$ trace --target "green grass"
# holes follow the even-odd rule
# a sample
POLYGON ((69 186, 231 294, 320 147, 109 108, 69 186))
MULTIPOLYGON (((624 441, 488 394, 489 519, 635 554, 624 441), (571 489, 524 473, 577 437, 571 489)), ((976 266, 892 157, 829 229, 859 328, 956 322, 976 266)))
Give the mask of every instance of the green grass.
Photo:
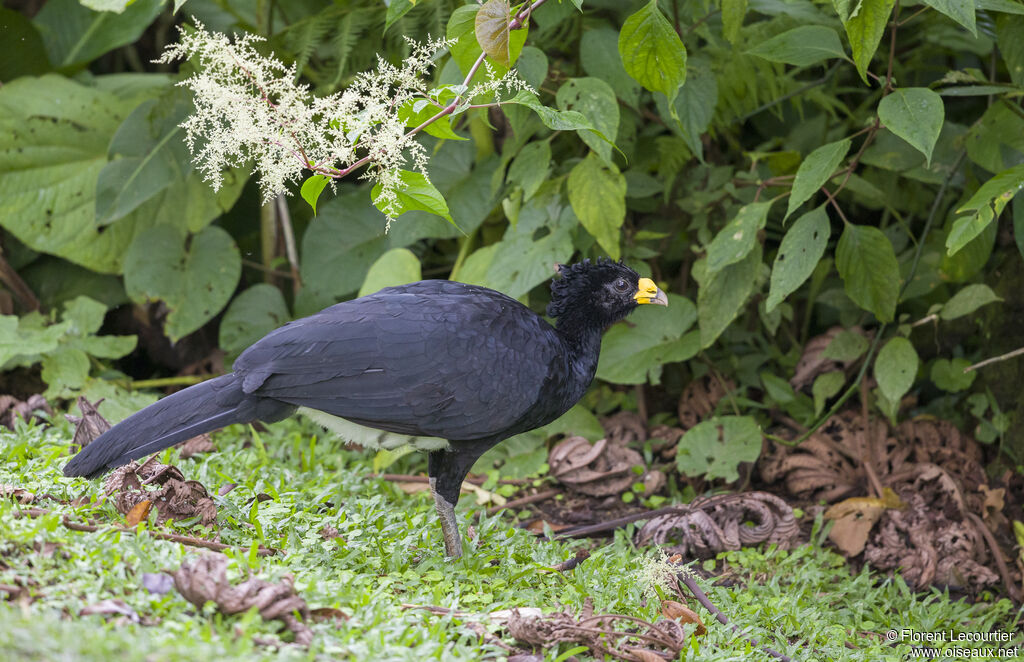
MULTIPOLYGON (((101 482, 62 477, 71 430, 65 422, 49 428, 21 424, 15 433, 0 432, 0 481, 68 501, 85 493, 94 502, 77 510, 43 498, 32 506, 54 509, 51 515, 34 518, 15 516, 22 506, 0 497, 0 583, 32 582, 33 601, 0 603, 0 648, 4 660, 321 659, 337 658, 404 660, 502 659, 502 650, 482 642, 456 618, 400 608, 402 603, 451 607, 478 615, 511 607, 579 608, 590 597, 597 613, 620 613, 655 620, 658 601, 644 599, 643 559, 656 553, 635 548, 624 531, 610 541, 543 542, 514 527, 511 518, 488 517, 466 495, 458 509, 463 531, 473 516, 478 541, 467 543, 465 558, 453 562, 443 557, 440 530, 427 493, 406 495, 394 484, 368 477, 373 455, 345 450, 341 441, 321 437, 304 421, 279 423, 253 443, 250 430, 235 426, 217 437, 219 452, 182 461, 170 450, 161 456, 214 493, 229 481, 239 485, 217 501, 221 541, 240 548, 229 552, 231 577, 244 577, 251 571, 270 581, 291 573, 298 591, 311 607, 337 607, 350 616, 346 622, 314 622, 315 641, 308 650, 293 645, 274 649, 252 643, 252 636, 289 639, 278 621, 264 622, 255 612, 225 618, 210 605, 199 611, 175 592, 153 595, 141 588, 142 573, 173 569, 200 550, 140 534, 118 532, 78 533, 62 526, 61 515, 123 523, 123 519, 102 496, 101 482), (155 625, 116 623, 112 617, 77 615, 83 606, 118 597, 155 625), (593 546, 591 558, 568 574, 542 571, 571 557, 578 548, 593 546), (285 555, 258 557, 250 553, 255 542, 286 551, 285 555), (341 538, 325 541, 318 533, 326 523, 338 529, 341 538), (46 542, 58 545, 50 556, 36 551, 46 542), (272 499, 246 505, 259 492, 272 499)), ((1022 613, 1005 600, 969 605, 937 592, 915 595, 901 582, 863 572, 851 575, 843 558, 815 544, 793 550, 749 549, 722 555, 716 565, 740 581, 729 587, 701 582, 710 597, 743 631, 795 659, 874 660, 907 658, 910 644, 889 645, 884 635, 889 629, 977 632, 1018 629, 1022 613)), ((680 659, 721 660, 769 659, 691 602, 710 628, 680 659)), ((558 660, 572 645, 546 650, 547 660, 558 660)))

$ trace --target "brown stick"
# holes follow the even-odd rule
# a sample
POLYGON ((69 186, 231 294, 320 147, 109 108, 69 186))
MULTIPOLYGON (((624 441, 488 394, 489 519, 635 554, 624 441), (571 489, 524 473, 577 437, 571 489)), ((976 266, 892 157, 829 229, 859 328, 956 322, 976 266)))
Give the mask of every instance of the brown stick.
MULTIPOLYGON (((205 548, 215 551, 224 551, 228 549, 247 551, 247 547, 229 545, 196 537, 151 530, 147 531, 152 537, 195 547, 205 548)), ((102 527, 97 525, 72 521, 66 513, 62 518, 62 524, 70 530, 82 532, 96 532, 107 529, 134 534, 137 532, 134 528, 117 525, 102 527)), ((53 513, 49 509, 29 508, 17 511, 16 516, 39 517, 53 513)), ((281 550, 261 546, 256 553, 260 556, 267 556, 280 554, 281 550)))
POLYGON ((996 563, 1007 593, 1013 601, 1019 604, 1023 598, 1017 586, 1011 578, 1008 566, 1003 558, 1001 549, 991 532, 978 515, 972 512, 964 512, 984 538, 996 563))
POLYGON ((504 505, 491 507, 487 511, 487 515, 493 515, 505 509, 512 509, 549 499, 561 493, 559 489, 548 489, 535 494, 508 501, 504 505))

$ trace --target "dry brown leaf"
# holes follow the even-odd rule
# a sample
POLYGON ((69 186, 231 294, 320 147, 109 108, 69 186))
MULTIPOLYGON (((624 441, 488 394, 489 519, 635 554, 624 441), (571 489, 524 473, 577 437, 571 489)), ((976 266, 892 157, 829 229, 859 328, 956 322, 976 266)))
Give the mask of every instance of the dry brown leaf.
POLYGON ((137 612, 121 599, 106 599, 96 603, 92 604, 80 609, 79 616, 96 615, 114 615, 124 617, 128 620, 138 624, 141 620, 137 612))
POLYGON ((169 520, 182 521, 198 517, 203 527, 216 524, 216 506, 203 485, 197 481, 186 480, 180 470, 172 465, 162 465, 152 458, 140 465, 136 460, 116 469, 109 474, 104 484, 104 492, 113 498, 114 503, 119 512, 128 515, 136 505, 144 501, 150 501, 157 510, 157 524, 169 520))
POLYGON ((179 457, 183 459, 187 459, 192 457, 197 454, 215 452, 216 448, 209 434, 205 433, 187 440, 178 445, 180 449, 179 453, 179 457))
POLYGON ((698 637, 706 634, 707 630, 698 614, 687 606, 677 601, 669 600, 664 600, 661 604, 661 611, 663 616, 684 624, 696 624, 697 626, 695 633, 698 637))
POLYGON ((736 388, 735 383, 727 379, 722 381, 709 374, 703 377, 692 381, 683 389, 678 406, 678 412, 680 427, 685 430, 692 428, 714 412, 720 400, 736 388))
POLYGON ((126 515, 126 525, 130 527, 135 527, 141 522, 146 520, 152 507, 152 501, 148 500, 143 500, 133 506, 126 515))
POLYGON ((633 471, 634 466, 644 466, 642 456, 635 450, 602 439, 592 445, 585 437, 574 436, 562 441, 551 450, 548 462, 552 476, 575 491, 591 496, 610 496, 622 493, 642 477, 633 471))
POLYGON ((228 615, 244 612, 255 606, 265 620, 279 619, 294 633, 296 643, 307 647, 312 641, 313 633, 303 621, 308 620, 310 613, 305 601, 295 593, 291 576, 287 575, 277 584, 253 577, 236 585, 227 581, 228 558, 222 554, 206 553, 192 563, 183 563, 180 569, 171 573, 177 589, 185 599, 200 608, 208 601, 215 603, 219 611, 228 615))
POLYGON ((0 425, 13 431, 17 417, 27 421, 34 418, 41 421, 45 419, 35 413, 42 412, 49 416, 53 416, 53 411, 46 399, 41 394, 33 394, 28 399, 23 401, 9 395, 0 395, 0 425))
POLYGON ((850 557, 858 555, 863 551, 872 529, 887 509, 907 507, 891 488, 884 488, 882 498, 860 497, 849 498, 830 507, 824 514, 825 518, 833 520, 833 526, 829 533, 829 537, 845 556, 850 557))
POLYGON ((0 498, 9 498, 17 501, 23 505, 32 503, 35 499, 35 494, 28 490, 15 485, 7 484, 0 484, 0 498))
POLYGON ((102 398, 91 404, 85 397, 79 397, 77 403, 82 417, 65 415, 66 419, 76 426, 72 442, 72 448, 83 448, 112 427, 109 423, 98 411, 98 406, 105 400, 102 398))

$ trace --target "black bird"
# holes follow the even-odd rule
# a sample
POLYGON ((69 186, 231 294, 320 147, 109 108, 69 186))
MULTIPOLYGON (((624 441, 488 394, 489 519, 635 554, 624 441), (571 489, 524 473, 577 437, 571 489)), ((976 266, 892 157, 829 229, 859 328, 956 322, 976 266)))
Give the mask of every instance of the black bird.
POLYGON ((350 440, 364 445, 390 447, 408 443, 428 451, 428 473, 448 557, 461 557, 461 542, 454 513, 463 480, 475 461, 487 450, 508 437, 551 423, 581 399, 595 375, 603 330, 643 303, 667 305, 667 296, 651 281, 619 262, 586 260, 571 266, 559 265, 547 314, 558 321, 555 328, 518 301, 491 289, 443 280, 420 281, 344 302, 275 330, 245 350, 234 363, 234 372, 174 393, 125 419, 85 447, 63 468, 66 476, 93 476, 195 436, 235 423, 276 422, 299 410, 350 440))

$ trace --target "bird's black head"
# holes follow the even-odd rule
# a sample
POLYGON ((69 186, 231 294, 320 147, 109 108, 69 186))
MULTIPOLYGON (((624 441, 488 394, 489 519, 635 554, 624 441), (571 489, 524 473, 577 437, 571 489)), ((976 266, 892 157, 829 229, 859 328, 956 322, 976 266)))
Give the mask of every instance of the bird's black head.
POLYGON ((595 262, 586 259, 573 265, 557 265, 558 275, 551 283, 552 299, 547 308, 547 315, 558 319, 560 329, 566 324, 593 327, 601 330, 625 317, 640 304, 654 304, 667 305, 667 296, 649 279, 640 277, 638 273, 622 263, 604 259, 595 262))

